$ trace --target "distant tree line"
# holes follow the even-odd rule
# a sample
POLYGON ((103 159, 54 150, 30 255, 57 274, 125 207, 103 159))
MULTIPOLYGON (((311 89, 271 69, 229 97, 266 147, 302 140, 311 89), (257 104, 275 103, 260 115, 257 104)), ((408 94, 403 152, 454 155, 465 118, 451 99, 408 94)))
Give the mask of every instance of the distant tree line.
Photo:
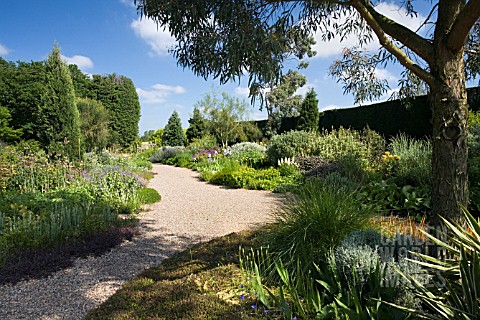
POLYGON ((91 151, 109 146, 127 148, 135 142, 138 136, 138 124, 140 117, 140 104, 132 79, 114 74, 89 76, 85 74, 75 65, 67 65, 61 58, 59 49, 56 44, 46 61, 10 62, 0 58, 0 141, 13 142, 17 140, 37 140, 44 149, 50 152, 62 152, 74 158, 86 151, 91 151))

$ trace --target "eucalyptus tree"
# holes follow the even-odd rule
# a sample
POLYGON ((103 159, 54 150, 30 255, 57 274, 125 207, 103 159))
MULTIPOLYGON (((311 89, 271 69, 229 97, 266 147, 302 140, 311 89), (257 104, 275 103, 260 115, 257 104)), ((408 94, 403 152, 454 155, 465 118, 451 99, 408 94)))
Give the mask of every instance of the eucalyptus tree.
POLYGON ((306 76, 300 73, 296 70, 289 70, 286 74, 281 77, 278 85, 273 87, 266 95, 265 107, 268 115, 266 130, 266 134, 270 137, 278 133, 280 128, 282 119, 298 116, 303 99, 302 95, 296 93, 297 89, 304 86, 307 81, 306 76))
MULTIPOLYGON (((432 189, 433 211, 447 217, 461 219, 461 206, 468 204, 467 155, 466 135, 467 127, 467 108, 466 77, 479 74, 474 68, 466 73, 465 66, 469 66, 468 52, 478 58, 477 45, 470 51, 470 44, 477 42, 479 34, 476 25, 480 15, 480 0, 425 0, 423 4, 429 11, 425 23, 432 26, 432 32, 425 35, 419 30, 411 30, 381 13, 375 5, 386 1, 360 0, 245 0, 241 1, 205 0, 186 1, 166 0, 135 0, 140 14, 156 21, 160 27, 166 27, 177 40, 173 53, 179 65, 192 69, 194 73, 205 77, 212 76, 219 78, 221 82, 239 78, 244 73, 248 74, 251 84, 258 80, 267 83, 280 77, 283 64, 288 56, 302 54, 297 50, 300 42, 314 32, 321 33, 324 39, 343 38, 352 35, 358 38, 361 46, 377 38, 382 48, 377 55, 363 56, 365 68, 395 60, 428 86, 433 114, 433 154, 432 158, 433 178, 432 189)), ((357 90, 354 84, 360 79, 365 79, 364 69, 355 74, 347 72, 357 67, 356 61, 351 60, 339 65, 344 72, 338 74, 346 90, 357 90)), ((406 0, 396 2, 404 6, 408 14, 415 15, 415 5, 422 1, 406 0)), ((381 83, 372 78, 369 83, 377 92, 372 98, 381 93, 381 83)), ((358 90, 368 96, 368 90, 358 90)))
POLYGON ((219 141, 222 143, 222 147, 226 148, 230 142, 235 141, 242 133, 242 127, 241 122, 246 120, 248 106, 244 99, 232 96, 225 92, 220 93, 213 87, 212 91, 204 95, 202 99, 196 102, 195 107, 201 109, 205 120, 206 129, 219 141))

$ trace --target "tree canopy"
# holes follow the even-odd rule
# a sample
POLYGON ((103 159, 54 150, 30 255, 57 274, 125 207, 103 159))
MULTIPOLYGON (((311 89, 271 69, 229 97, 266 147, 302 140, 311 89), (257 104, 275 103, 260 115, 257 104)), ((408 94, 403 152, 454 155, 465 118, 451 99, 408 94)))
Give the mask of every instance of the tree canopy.
POLYGON ((243 100, 237 97, 232 96, 225 92, 219 93, 214 87, 211 92, 204 95, 202 99, 197 102, 195 106, 203 111, 203 114, 206 120, 206 127, 215 138, 222 143, 223 148, 227 147, 229 143, 234 142, 242 133, 242 125, 238 122, 246 120, 246 113, 247 103, 243 100))
MULTIPOLYGON (((432 167, 434 171, 432 187, 433 211, 447 217, 462 217, 461 207, 468 204, 467 151, 466 139, 467 121, 466 78, 478 75, 478 69, 472 68, 466 74, 465 67, 471 66, 470 52, 478 59, 478 20, 480 16, 480 0, 445 0, 427 1, 423 3, 429 13, 423 24, 432 26, 431 31, 423 34, 421 29, 411 30, 401 23, 393 20, 381 13, 376 6, 384 0, 306 0, 302 1, 280 0, 276 1, 264 0, 225 1, 219 0, 184 1, 168 0, 135 0, 139 13, 156 21, 160 27, 167 28, 177 40, 173 53, 180 65, 189 68, 197 75, 218 77, 222 83, 237 78, 244 74, 249 76, 250 83, 277 83, 280 78, 285 61, 292 56, 302 58, 306 53, 302 44, 315 32, 327 40, 337 37, 341 39, 354 35, 362 46, 376 38, 382 47, 376 54, 360 54, 363 66, 382 65, 394 61, 400 63, 406 70, 428 86, 433 114, 433 144, 432 167)), ((353 86, 360 79, 365 79, 365 67, 353 72, 358 65, 356 60, 344 61, 340 72, 336 73, 346 92, 361 92, 369 94, 369 90, 353 86)), ((397 0, 396 4, 405 8, 407 15, 416 15, 415 6, 420 1, 408 0, 397 0)), ((370 84, 381 89, 381 84, 373 77, 370 84)))

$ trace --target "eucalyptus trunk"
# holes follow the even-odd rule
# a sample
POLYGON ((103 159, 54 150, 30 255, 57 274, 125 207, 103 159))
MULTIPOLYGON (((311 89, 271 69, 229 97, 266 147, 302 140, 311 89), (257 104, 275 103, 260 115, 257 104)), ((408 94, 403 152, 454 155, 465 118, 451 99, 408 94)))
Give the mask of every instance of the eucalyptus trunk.
POLYGON ((467 162, 468 157, 467 142, 467 126, 468 112, 464 65, 464 53, 463 49, 452 53, 440 38, 435 47, 435 63, 431 65, 431 72, 436 81, 430 85, 430 95, 433 117, 432 191, 433 212, 449 219, 460 220, 463 215, 461 207, 468 205, 468 185, 467 162))

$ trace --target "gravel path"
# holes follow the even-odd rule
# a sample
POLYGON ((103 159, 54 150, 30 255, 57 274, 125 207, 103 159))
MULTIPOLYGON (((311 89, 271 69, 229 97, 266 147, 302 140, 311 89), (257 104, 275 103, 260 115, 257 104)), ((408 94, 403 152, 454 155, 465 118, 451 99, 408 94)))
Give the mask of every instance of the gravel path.
POLYGON ((264 223, 269 219, 269 213, 278 206, 282 198, 269 192, 227 188, 207 184, 197 179, 198 174, 187 169, 158 165, 154 165, 155 178, 150 181, 149 186, 158 190, 162 197, 162 201, 152 206, 149 211, 141 215, 141 235, 136 237, 132 241, 123 243, 102 256, 76 260, 74 267, 59 271, 44 279, 25 281, 12 286, 0 286, 0 319, 82 319, 88 311, 102 303, 127 281, 145 269, 157 265, 163 260, 178 251, 184 250, 193 244, 230 233, 254 227, 264 223))

